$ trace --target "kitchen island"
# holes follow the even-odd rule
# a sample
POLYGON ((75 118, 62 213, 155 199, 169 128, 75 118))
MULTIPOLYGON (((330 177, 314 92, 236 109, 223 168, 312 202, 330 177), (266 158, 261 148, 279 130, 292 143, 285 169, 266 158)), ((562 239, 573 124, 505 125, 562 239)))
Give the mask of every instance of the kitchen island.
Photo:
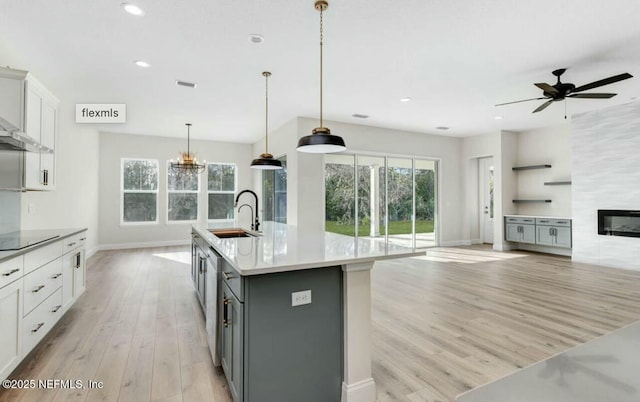
POLYGON ((420 255, 425 252, 385 243, 383 239, 360 239, 331 233, 304 233, 293 226, 267 222, 260 236, 220 238, 212 234, 206 226, 193 225, 194 255, 192 272, 207 319, 210 346, 215 363, 217 350, 235 401, 372 402, 376 400, 375 383, 371 374, 371 299, 370 272, 376 260, 420 255))

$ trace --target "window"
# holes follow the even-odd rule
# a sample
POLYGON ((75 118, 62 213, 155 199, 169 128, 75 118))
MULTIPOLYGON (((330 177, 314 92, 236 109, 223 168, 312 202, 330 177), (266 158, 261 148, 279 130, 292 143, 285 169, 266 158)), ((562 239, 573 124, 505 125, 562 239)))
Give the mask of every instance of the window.
POLYGON ((196 221, 198 216, 199 175, 194 172, 173 170, 168 161, 167 166, 167 216, 168 222, 183 222, 196 221))
POLYGON ((277 159, 282 162, 283 169, 273 170, 262 170, 263 190, 263 206, 264 210, 263 217, 263 221, 272 221, 282 223, 286 223, 287 215, 287 181, 286 156, 277 159))
POLYGON ((236 191, 236 164, 207 164, 207 171, 208 201, 208 220, 219 220, 232 221, 234 218, 234 198, 236 191))
POLYGON ((157 223, 158 219, 157 209, 158 193, 158 174, 159 166, 157 160, 141 159, 131 159, 123 158, 121 166, 121 191, 122 195, 121 212, 121 223, 157 223))

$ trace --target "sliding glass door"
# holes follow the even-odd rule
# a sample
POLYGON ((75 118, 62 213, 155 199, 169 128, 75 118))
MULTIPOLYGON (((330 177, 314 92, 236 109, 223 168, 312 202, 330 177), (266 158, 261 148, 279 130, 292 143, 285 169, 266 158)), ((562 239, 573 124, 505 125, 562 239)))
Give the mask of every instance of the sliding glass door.
POLYGON ((421 159, 362 155, 342 155, 325 155, 325 201, 326 231, 348 235, 368 238, 413 247, 422 248, 436 246, 435 224, 437 215, 437 161, 421 159))

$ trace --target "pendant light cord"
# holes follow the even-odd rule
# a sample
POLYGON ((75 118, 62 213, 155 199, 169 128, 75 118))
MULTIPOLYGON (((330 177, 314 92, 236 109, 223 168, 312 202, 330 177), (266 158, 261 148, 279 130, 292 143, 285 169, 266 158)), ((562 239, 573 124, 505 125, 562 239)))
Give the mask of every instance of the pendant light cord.
POLYGON ((323 127, 323 10, 321 7, 320 12, 320 127, 323 127))
POLYGON ((187 157, 190 158, 190 128, 191 124, 187 123, 188 133, 188 146, 187 157))
POLYGON ((265 153, 269 154, 268 153, 268 79, 270 74, 264 74, 265 76, 265 84, 266 82, 265 89, 265 153))

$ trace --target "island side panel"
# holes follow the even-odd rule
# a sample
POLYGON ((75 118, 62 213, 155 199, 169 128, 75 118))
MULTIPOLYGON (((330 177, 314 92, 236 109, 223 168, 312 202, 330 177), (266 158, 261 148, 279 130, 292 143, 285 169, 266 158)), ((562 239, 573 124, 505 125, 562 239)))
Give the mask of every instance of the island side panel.
POLYGON ((343 265, 344 319, 344 381, 342 387, 341 402, 376 402, 376 386, 372 377, 371 332, 371 271, 374 261, 343 265))
POLYGON ((335 266, 272 274, 256 275, 245 277, 245 402, 281 402, 286 401, 327 402, 340 400, 342 379, 343 322, 342 273, 340 266, 335 266), (311 303, 292 307, 292 293, 311 290, 311 303))

